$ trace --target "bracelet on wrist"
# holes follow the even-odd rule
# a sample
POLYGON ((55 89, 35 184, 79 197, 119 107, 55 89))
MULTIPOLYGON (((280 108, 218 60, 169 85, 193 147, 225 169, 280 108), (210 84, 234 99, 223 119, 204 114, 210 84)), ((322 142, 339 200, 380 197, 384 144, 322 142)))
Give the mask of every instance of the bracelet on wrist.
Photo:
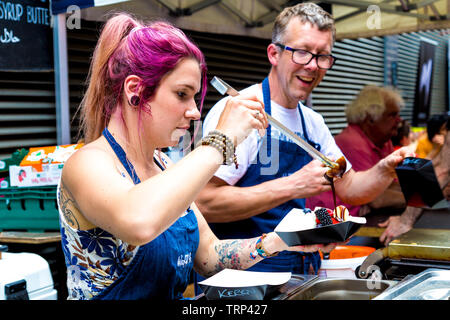
POLYGON ((236 157, 234 144, 229 137, 217 130, 213 130, 206 136, 201 139, 197 146, 202 145, 207 145, 211 146, 215 148, 221 152, 223 156, 223 163, 221 164, 228 165, 235 164, 236 170, 238 167, 237 159, 236 157))
POLYGON ((278 253, 279 252, 275 252, 271 254, 270 254, 266 251, 263 245, 263 239, 266 238, 267 234, 264 233, 263 235, 259 237, 255 245, 255 251, 254 251, 250 253, 250 257, 253 261, 258 256, 265 258, 276 256, 278 253))

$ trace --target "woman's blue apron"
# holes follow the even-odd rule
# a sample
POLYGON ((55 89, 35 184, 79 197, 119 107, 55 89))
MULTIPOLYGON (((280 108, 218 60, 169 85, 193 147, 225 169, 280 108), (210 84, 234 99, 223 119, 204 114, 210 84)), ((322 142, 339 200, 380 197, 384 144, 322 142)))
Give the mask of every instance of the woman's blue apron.
MULTIPOLYGON (((172 226, 149 243, 141 246, 132 261, 120 275, 118 279, 92 299, 118 300, 153 299, 162 300, 183 299, 182 294, 189 283, 192 274, 194 258, 199 244, 199 236, 197 220, 193 211, 190 207, 187 214, 176 221, 172 226)), ((127 161, 125 152, 106 128, 102 132, 135 184, 141 183, 137 175, 132 164, 127 161)), ((154 159, 155 163, 163 170, 165 169, 154 159)))
MULTIPOLYGON (((305 151, 293 142, 280 140, 275 140, 271 135, 271 128, 270 124, 266 131, 267 133, 259 150, 255 165, 251 164, 245 174, 236 184, 236 186, 247 187, 256 185, 285 176, 289 175, 297 171, 310 162, 312 159, 305 151), (267 158, 272 160, 279 158, 278 169, 275 174, 261 174, 264 169, 269 172, 269 168, 275 163, 262 163, 260 159, 266 156, 261 154, 261 150, 267 149, 267 158), (279 157, 271 156, 271 143, 277 143, 279 147, 279 157)), ((305 208, 305 199, 294 199, 263 213, 259 214, 248 219, 227 223, 214 223, 210 224, 211 228, 219 239, 225 239, 250 238, 259 236, 263 233, 268 233, 274 230, 278 224, 288 212, 294 208, 305 208)), ((319 270, 321 261, 318 253, 298 253, 285 251, 278 254, 277 256, 265 259, 248 269, 255 271, 270 271, 291 272, 299 274, 307 274, 311 265, 315 273, 319 270)), ((265 111, 271 115, 271 107, 270 90, 268 78, 262 82, 265 111)), ((300 113, 303 131, 303 136, 305 140, 320 151, 320 146, 309 139, 306 128, 303 114, 299 104, 298 109, 300 113)))

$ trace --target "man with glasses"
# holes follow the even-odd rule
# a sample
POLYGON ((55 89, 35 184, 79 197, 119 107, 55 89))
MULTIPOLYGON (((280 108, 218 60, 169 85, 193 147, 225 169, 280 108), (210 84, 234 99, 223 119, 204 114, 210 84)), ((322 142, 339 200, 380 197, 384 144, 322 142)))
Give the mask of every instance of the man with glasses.
POLYGON ((331 69, 337 58, 330 54, 315 54, 311 52, 305 50, 299 49, 295 49, 279 43, 274 44, 284 50, 292 51, 292 61, 298 64, 303 65, 308 65, 315 57, 318 68, 327 70, 331 69))
MULTIPOLYGON (((305 198, 330 190, 330 183, 324 176, 328 169, 315 160, 277 129, 269 125, 263 138, 256 131, 236 148, 238 166, 222 166, 200 194, 196 202, 216 235, 223 239, 258 236, 271 231, 292 208, 305 208, 305 198)), ((334 22, 332 16, 313 3, 301 3, 283 10, 275 21, 271 43, 266 50, 272 67, 268 76, 262 83, 252 85, 240 92, 241 99, 248 97, 249 103, 254 103, 253 97, 264 103, 265 111, 306 140, 326 156, 332 159, 338 159, 343 155, 334 140, 321 115, 301 103, 320 82, 336 60, 331 53, 335 35, 334 22)), ((404 157, 398 153, 382 160, 374 169, 356 174, 347 162, 347 170, 342 179, 335 180, 336 190, 340 197, 351 203, 357 204, 371 201, 389 185, 395 174, 394 167, 404 157)), ((320 257, 317 252, 284 252, 258 263, 249 270, 262 271, 288 271, 299 274, 312 272, 317 273, 320 263, 320 257)), ((228 98, 224 98, 215 105, 206 117, 203 128, 204 135, 215 128, 222 111, 228 98)), ((331 244, 321 247, 322 252, 330 252, 337 244, 331 244)))

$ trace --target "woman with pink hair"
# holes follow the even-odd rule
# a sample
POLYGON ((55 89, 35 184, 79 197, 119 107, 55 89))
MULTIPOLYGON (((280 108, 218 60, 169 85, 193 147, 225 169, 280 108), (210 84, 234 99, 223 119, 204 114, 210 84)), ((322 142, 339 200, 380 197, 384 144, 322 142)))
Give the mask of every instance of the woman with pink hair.
POLYGON ((80 106, 81 120, 85 146, 72 155, 65 164, 57 191, 63 249, 68 270, 68 299, 181 299, 193 269, 207 277, 225 268, 245 269, 280 250, 317 250, 316 246, 288 248, 275 233, 244 240, 217 240, 193 201, 221 164, 234 165, 233 157, 235 148, 252 130, 266 128, 268 124, 262 105, 254 95, 230 98, 216 128, 192 152, 175 164, 159 150, 169 146, 175 146, 190 127, 190 122, 201 117, 194 98, 200 92, 200 111, 205 96, 207 83, 205 59, 200 50, 177 28, 165 22, 143 23, 124 13, 111 17, 104 26, 92 59, 87 91, 80 106))

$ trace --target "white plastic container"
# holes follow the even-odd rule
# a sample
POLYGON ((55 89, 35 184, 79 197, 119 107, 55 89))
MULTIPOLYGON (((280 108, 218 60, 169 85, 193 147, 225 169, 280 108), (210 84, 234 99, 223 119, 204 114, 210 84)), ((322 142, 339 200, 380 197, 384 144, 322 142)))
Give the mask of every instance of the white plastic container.
POLYGON ((329 259, 322 260, 321 268, 319 271, 319 276, 324 277, 336 277, 343 278, 356 279, 355 271, 357 267, 361 265, 368 255, 375 251, 375 248, 363 246, 344 245, 338 246, 333 250, 329 253, 329 259))
POLYGON ((18 253, 2 252, 0 263, 0 300, 17 299, 42 300, 57 300, 57 292, 55 289, 48 262, 39 255, 32 253, 18 253))
POLYGON ((335 277, 352 279, 356 279, 355 271, 357 267, 362 264, 366 257, 357 257, 359 258, 340 259, 336 259, 322 260, 321 268, 319 271, 319 276, 324 277, 335 277))

